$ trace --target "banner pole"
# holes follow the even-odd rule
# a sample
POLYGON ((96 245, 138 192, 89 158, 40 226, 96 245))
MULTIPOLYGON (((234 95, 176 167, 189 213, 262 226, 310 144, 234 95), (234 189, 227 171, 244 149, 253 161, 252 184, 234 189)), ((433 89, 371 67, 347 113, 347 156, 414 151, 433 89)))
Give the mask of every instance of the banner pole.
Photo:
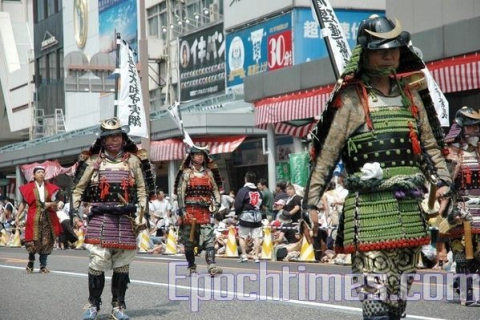
MULTIPOLYGON (((120 33, 116 33, 116 70, 118 70, 120 66, 120 45, 118 42, 119 38, 121 40, 120 33)), ((120 75, 116 73, 115 82, 114 101, 118 100, 119 81, 120 75)), ((115 102, 114 107, 114 117, 118 117, 118 107, 115 102)))

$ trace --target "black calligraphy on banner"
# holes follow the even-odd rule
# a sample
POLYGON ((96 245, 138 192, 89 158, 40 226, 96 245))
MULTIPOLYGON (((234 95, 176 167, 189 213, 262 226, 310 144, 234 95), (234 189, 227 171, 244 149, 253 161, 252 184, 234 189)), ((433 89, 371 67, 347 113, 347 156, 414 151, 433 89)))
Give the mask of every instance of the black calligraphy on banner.
POLYGON ((323 36, 326 37, 327 47, 330 46, 329 51, 336 76, 339 77, 344 67, 348 63, 350 56, 350 49, 346 38, 343 34, 340 24, 328 0, 313 0, 314 10, 322 30, 323 36))
POLYGON ((129 110, 128 125, 129 126, 141 127, 142 125, 140 114, 140 107, 138 104, 141 100, 138 81, 136 66, 133 60, 133 55, 129 53, 128 59, 129 87, 128 94, 130 99, 130 103, 128 106, 129 110))
POLYGON ((435 90, 437 94, 436 94, 438 98, 437 103, 437 105, 441 107, 441 113, 440 118, 443 119, 448 119, 447 109, 445 103, 445 101, 440 97, 442 97, 442 93, 438 87, 439 86, 435 86, 435 90))
POLYGON ((226 43, 223 28, 223 23, 211 27, 189 35, 179 39, 179 54, 180 94, 181 102, 204 97, 211 95, 225 92, 225 53, 226 43))

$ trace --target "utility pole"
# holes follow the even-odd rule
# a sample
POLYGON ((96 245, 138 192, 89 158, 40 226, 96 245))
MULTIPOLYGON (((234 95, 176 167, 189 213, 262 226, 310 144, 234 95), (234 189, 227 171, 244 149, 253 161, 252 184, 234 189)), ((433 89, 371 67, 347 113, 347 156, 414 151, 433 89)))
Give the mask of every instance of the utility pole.
MULTIPOLYGON (((148 75, 148 41, 146 37, 146 16, 145 1, 139 1, 140 9, 140 30, 139 49, 140 53, 139 58, 140 64, 141 82, 143 101, 146 120, 147 127, 147 131, 150 137, 150 100, 149 96, 148 75)), ((142 138, 141 140, 142 148, 146 150, 150 159, 150 138, 142 138)))

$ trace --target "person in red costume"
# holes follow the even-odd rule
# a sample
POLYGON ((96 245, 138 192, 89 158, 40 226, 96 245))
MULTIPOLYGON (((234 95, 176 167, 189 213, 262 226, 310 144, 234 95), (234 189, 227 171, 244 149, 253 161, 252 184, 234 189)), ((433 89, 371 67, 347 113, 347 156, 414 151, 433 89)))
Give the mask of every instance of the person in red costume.
POLYGON ((26 269, 27 273, 32 273, 34 268, 35 254, 39 254, 40 268, 40 273, 48 273, 47 264, 47 258, 53 249, 55 240, 61 232, 61 226, 56 215, 57 201, 56 197, 60 187, 45 181, 45 167, 38 166, 33 169, 34 180, 20 187, 19 187, 23 200, 19 207, 16 222, 16 226, 23 216, 26 205, 28 204, 28 209, 25 226, 25 246, 29 255, 26 269))
POLYGON ((220 274, 224 271, 215 265, 215 236, 214 229, 211 223, 211 214, 217 214, 221 199, 218 186, 222 183, 219 171, 217 166, 209 156, 206 148, 192 146, 187 157, 181 166, 177 175, 174 188, 178 200, 179 208, 178 214, 179 218, 177 222, 180 226, 179 234, 180 240, 185 245, 185 254, 190 275, 197 274, 197 267, 195 263, 195 255, 194 248, 205 249, 205 259, 208 266, 208 271, 210 275, 220 274))

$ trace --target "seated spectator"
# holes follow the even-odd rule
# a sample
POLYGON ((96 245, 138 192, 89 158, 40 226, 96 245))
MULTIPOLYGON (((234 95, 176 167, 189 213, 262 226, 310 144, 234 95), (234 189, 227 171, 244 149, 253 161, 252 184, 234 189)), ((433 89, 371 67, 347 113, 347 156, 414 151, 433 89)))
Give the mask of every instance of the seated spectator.
POLYGON ((273 207, 273 212, 274 220, 278 220, 278 217, 283 211, 286 203, 285 200, 281 199, 276 201, 275 200, 273 207))
POLYGON ((299 236, 297 234, 297 229, 292 222, 291 216, 288 212, 284 211, 279 215, 278 220, 281 224, 279 236, 277 240, 277 243, 283 243, 281 242, 290 243, 294 243, 298 241, 299 240, 299 236))

